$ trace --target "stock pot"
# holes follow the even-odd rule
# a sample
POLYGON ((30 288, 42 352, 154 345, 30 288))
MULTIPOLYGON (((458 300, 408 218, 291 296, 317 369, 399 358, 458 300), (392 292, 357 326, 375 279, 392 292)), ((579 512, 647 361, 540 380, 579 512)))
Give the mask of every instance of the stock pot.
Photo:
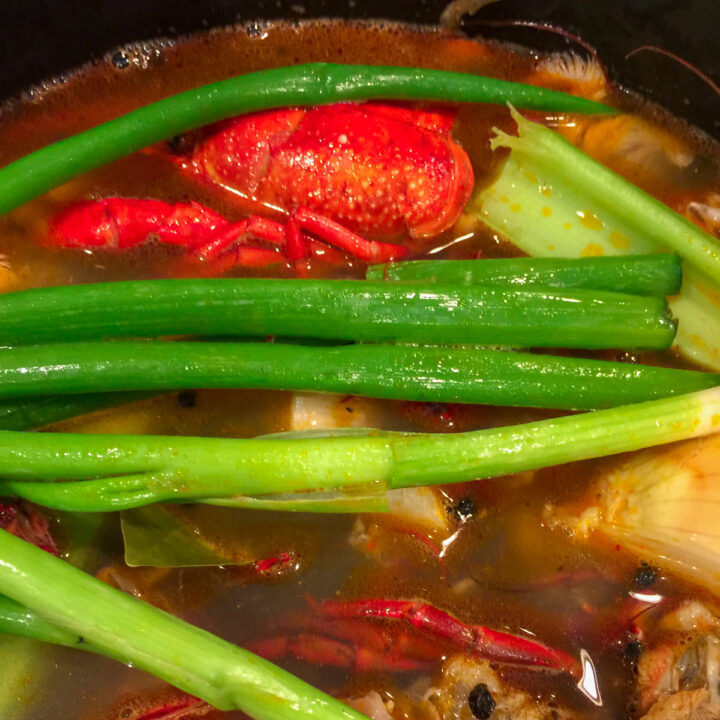
MULTIPOLYGON (((459 0, 469 6, 486 5, 473 15, 464 14, 458 30, 473 36, 493 37, 542 49, 579 48, 570 38, 539 29, 537 25, 553 26, 578 36, 597 49, 611 76, 625 88, 637 91, 720 139, 720 50, 717 39, 720 26, 720 0, 499 0, 459 0), (642 46, 656 46, 683 58, 716 85, 715 90, 692 71, 669 57, 647 50, 625 58, 628 53, 642 46)), ((173 37, 215 26, 265 19, 283 18, 298 21, 321 17, 339 17, 364 20, 378 18, 424 24, 437 24, 446 5, 446 0, 239 0, 31 0, 0 0, 0 57, 4 65, 0 80, 0 98, 12 97, 26 87, 69 70, 124 43, 157 37, 173 37)))

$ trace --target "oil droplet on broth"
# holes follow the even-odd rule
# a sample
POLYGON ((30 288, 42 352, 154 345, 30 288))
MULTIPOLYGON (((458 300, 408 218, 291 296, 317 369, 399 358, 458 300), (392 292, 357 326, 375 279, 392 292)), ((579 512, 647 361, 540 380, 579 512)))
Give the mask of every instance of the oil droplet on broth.
POLYGON ((552 210, 551 208, 547 206, 542 206, 541 211, 544 217, 550 217, 552 214, 552 210))
POLYGON ((623 233, 615 230, 610 232, 609 238, 609 242, 616 248, 621 250, 625 250, 629 249, 630 245, 630 239, 623 233))
POLYGON ((603 225, 599 218, 592 212, 588 210, 581 211, 577 211, 577 214, 580 219, 582 225, 588 229, 598 231, 602 229, 603 225))
POLYGON ((581 257, 599 257, 604 255, 603 247, 595 243, 589 243, 583 250, 581 253, 581 257))
POLYGON ((521 204, 515 203, 511 205, 510 206, 510 210, 513 212, 520 212, 522 208, 521 209, 521 204))
POLYGON ((20 289, 21 285, 20 279, 11 267, 5 265, 1 255, 0 257, 0 293, 8 292, 15 290, 20 289))

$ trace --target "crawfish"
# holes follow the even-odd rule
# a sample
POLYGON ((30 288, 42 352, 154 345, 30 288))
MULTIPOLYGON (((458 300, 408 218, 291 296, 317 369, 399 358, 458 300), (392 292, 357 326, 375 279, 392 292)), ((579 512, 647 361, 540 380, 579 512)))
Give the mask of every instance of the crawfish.
POLYGON ((283 109, 242 116, 211 127, 186 157, 174 156, 175 166, 198 182, 222 187, 288 215, 284 223, 255 215, 234 223, 198 203, 167 203, 156 200, 111 198, 82 202, 65 209, 51 224, 47 243, 57 247, 127 249, 151 239, 185 247, 194 259, 219 262, 219 270, 235 265, 256 266, 288 261, 297 262, 312 256, 328 259, 334 257, 318 247, 317 239, 365 262, 383 262, 404 257, 414 245, 440 234, 455 223, 468 200, 474 180, 468 154, 449 136, 455 113, 449 110, 433 112, 392 105, 368 103, 331 105, 308 109, 283 109), (386 241, 404 234, 404 245, 386 241))
POLYGON ((577 661, 567 653, 528 639, 477 625, 468 625, 439 608, 421 601, 382 598, 343 601, 331 600, 320 602, 311 601, 311 612, 300 617, 300 632, 288 633, 251 643, 248 648, 269 659, 291 655, 308 662, 340 667, 353 668, 358 671, 405 671, 427 669, 449 652, 456 652, 505 664, 561 671, 574 675, 580 673, 577 661))
POLYGON ((199 718, 211 715, 217 716, 221 714, 214 710, 211 706, 199 699, 191 696, 181 696, 173 700, 162 704, 149 710, 136 719, 139 720, 199 720, 199 718))
POLYGON ((473 173, 468 156, 449 136, 456 113, 448 110, 433 112, 377 103, 328 105, 306 110, 280 110, 240 117, 223 124, 191 154, 190 165, 194 171, 247 197, 288 210, 303 206, 343 224, 349 230, 376 238, 394 237, 406 231, 413 240, 434 237, 450 227, 460 216, 473 187, 473 173))
POLYGON ((57 544, 51 534, 49 518, 41 513, 33 507, 22 503, 0 504, 0 528, 5 530, 18 537, 56 556, 60 554, 57 544))

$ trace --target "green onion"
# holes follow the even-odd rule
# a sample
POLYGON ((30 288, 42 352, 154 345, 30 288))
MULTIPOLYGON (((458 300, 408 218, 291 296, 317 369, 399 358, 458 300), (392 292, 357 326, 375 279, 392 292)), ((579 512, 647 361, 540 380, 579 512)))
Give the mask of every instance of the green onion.
POLYGON ((137 401, 151 395, 147 393, 122 393, 111 392, 56 396, 47 395, 43 392, 34 397, 19 397, 9 400, 0 400, 0 430, 30 430, 81 415, 137 401))
POLYGON ((469 74, 428 69, 315 63, 255 72, 193 89, 148 105, 116 119, 37 151, 0 169, 0 215, 5 213, 84 172, 97 168, 121 157, 178 134, 239 114, 287 106, 310 106, 345 101, 372 99, 440 100, 446 102, 511 103, 519 107, 557 112, 608 113, 615 110, 599 103, 548 89, 469 74))
POLYGON ((64 630, 42 618, 24 606, 3 595, 0 595, 0 632, 33 639, 42 642, 55 644, 80 649, 91 649, 80 636, 64 630))
MULTIPOLYGON (((2 681, 0 685, 0 716, 5 720, 23 720, 26 716, 27 706, 37 695, 46 680, 47 671, 51 669, 55 659, 45 646, 35 643, 32 639, 43 641, 56 642, 63 633, 60 629, 50 629, 51 636, 44 632, 43 621, 35 622, 36 618, 28 617, 31 613, 18 607, 9 599, 0 594, 0 632, 6 631, 14 635, 0 636, 0 655, 3 665, 2 681), (24 632, 18 632, 24 627, 24 632)), ((86 570, 98 561, 98 539, 106 524, 107 516, 87 514, 75 514, 62 518, 63 544, 67 561, 86 570)))
POLYGON ((463 286, 427 285, 341 280, 194 279, 119 282, 34 289, 0 295, 0 344, 11 345, 129 336, 188 335, 254 336, 279 335, 365 341, 403 341, 430 344, 468 344, 549 347, 602 348, 613 347, 663 349, 671 344, 676 328, 666 312, 665 299, 578 289, 572 291, 540 287, 463 286))
POLYGON ((48 506, 75 511, 104 511, 131 508, 159 501, 213 501, 293 493, 344 491, 348 493, 468 481, 618 453, 709 434, 720 430, 720 387, 698 393, 503 428, 448 435, 408 435, 383 433, 304 439, 276 437, 245 440, 187 437, 0 432, 0 455, 2 461, 0 495, 17 496, 48 506))
POLYGON ((686 356, 720 371, 720 243, 691 222, 580 151, 558 134, 515 113, 520 137, 511 137, 501 132, 493 142, 494 147, 511 148, 511 152, 494 184, 481 190, 469 206, 481 219, 530 255, 554 257, 578 257, 582 255, 626 255, 675 251, 683 258, 683 287, 679 296, 670 299, 670 308, 680 322, 675 344, 686 356))
MULTIPOLYGON (((5 627, 24 629, 26 633, 73 645, 87 643, 91 649, 142 669, 206 701, 220 710, 241 710, 257 720, 283 720, 312 717, 318 720, 363 720, 364 716, 261 658, 107 585, 3 530, 0 534, 0 585, 5 595, 35 613, 18 620, 23 611, 15 606, 15 621, 11 617, 5 627)), ((4 615, 7 622, 11 608, 6 602, 4 615)))
MULTIPOLYGON (((720 384, 720 376, 707 373, 605 361, 466 348, 363 344, 323 347, 263 343, 120 341, 29 346, 0 350, 0 398, 65 393, 112 391, 153 391, 201 388, 242 388, 324 392, 404 400, 583 409, 609 407, 695 391, 720 384)), ((102 396, 92 395, 93 403, 102 396)), ((125 397, 118 392, 118 403, 125 397)))
POLYGON ((366 273, 367 280, 416 281, 428 281, 449 284, 510 285, 541 285, 566 288, 585 288, 643 295, 672 296, 680 291, 682 276, 679 256, 671 254, 626 257, 604 257, 572 259, 540 258, 522 258, 467 260, 429 260, 407 261, 371 266, 366 273))

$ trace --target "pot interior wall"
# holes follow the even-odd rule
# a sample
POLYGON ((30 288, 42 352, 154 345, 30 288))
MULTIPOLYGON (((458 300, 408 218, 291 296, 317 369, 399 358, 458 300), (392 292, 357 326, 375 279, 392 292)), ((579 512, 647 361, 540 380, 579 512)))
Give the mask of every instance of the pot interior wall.
MULTIPOLYGON (((298 20, 327 16, 357 19, 383 18, 425 24, 438 22, 446 0, 287 0, 152 0, 23 0, 1 0, 0 54, 5 70, 0 76, 0 97, 11 97, 30 85, 59 74, 128 42, 162 36, 174 36, 215 26, 259 19, 288 18, 298 20)), ((497 26, 497 22, 520 19, 565 28, 596 47, 614 79, 664 105, 720 139, 720 94, 679 63, 656 53, 643 52, 626 59, 627 53, 643 45, 658 46, 680 55, 720 85, 720 54, 717 50, 717 30, 720 25, 720 2, 713 0, 607 0, 592 2, 581 0, 501 0, 481 9, 476 15, 463 21, 463 30, 472 35, 492 36, 536 47, 558 49, 573 47, 574 43, 558 35, 535 29, 497 26)))

